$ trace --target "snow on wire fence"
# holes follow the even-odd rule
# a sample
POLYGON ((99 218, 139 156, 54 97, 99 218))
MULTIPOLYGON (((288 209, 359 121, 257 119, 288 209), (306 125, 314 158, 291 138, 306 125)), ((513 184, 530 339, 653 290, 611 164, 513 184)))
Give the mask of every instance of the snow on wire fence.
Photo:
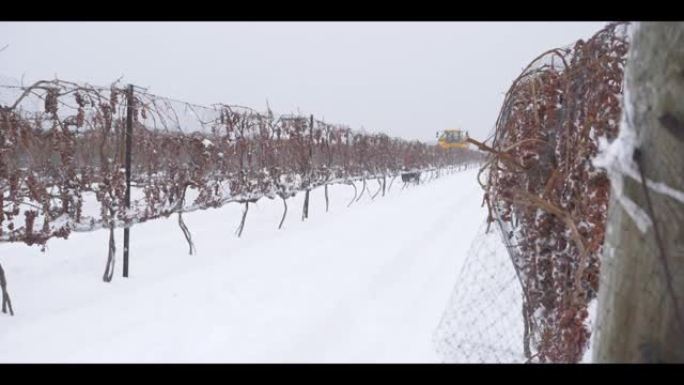
MULTIPOLYGON (((134 224, 174 214, 193 254, 192 237, 182 218, 183 212, 218 207, 233 202, 244 204, 244 210, 236 235, 242 234, 249 205, 262 198, 281 198, 284 204, 283 221, 287 212, 287 199, 302 191, 305 195, 302 220, 308 216, 309 190, 324 187, 327 207, 327 185, 337 183, 351 184, 356 192, 355 180, 363 182, 359 197, 371 188, 367 181, 378 181, 373 198, 389 189, 397 176, 406 171, 420 171, 431 178, 454 168, 477 162, 481 154, 466 150, 446 151, 434 145, 394 138, 384 134, 369 134, 317 120, 312 116, 290 115, 275 116, 269 109, 264 113, 245 107, 222 104, 202 106, 154 95, 140 89, 115 83, 106 88, 61 80, 37 81, 26 87, 16 84, 0 84, 0 242, 22 242, 28 245, 44 245, 51 237, 67 238, 72 231, 83 232, 104 228, 110 229, 109 255, 103 280, 111 281, 115 253, 114 228, 124 227, 124 276, 127 272, 127 230, 134 224)), ((4 275, 0 269, 1 282, 6 296, 4 275)))
POLYGON ((497 362, 520 362, 525 360, 522 347, 523 338, 522 293, 513 266, 508 259, 508 253, 497 231, 487 231, 488 224, 484 221, 471 245, 465 262, 456 278, 457 283, 434 337, 435 348, 445 362, 466 363, 497 362))
POLYGON ((611 23, 587 41, 578 40, 572 47, 547 51, 532 61, 508 90, 497 121, 491 145, 471 141, 490 154, 477 177, 485 192, 484 200, 489 212, 486 229, 474 243, 456 287, 454 296, 436 333, 436 346, 447 362, 579 362, 587 349, 591 333, 588 306, 597 297, 599 261, 604 241, 610 186, 606 173, 592 164, 601 138, 611 140, 616 137, 621 115, 621 102, 624 66, 628 49, 628 23, 611 23), (497 235, 486 235, 492 223, 497 235), (493 246, 487 242, 502 244, 506 252, 493 246))

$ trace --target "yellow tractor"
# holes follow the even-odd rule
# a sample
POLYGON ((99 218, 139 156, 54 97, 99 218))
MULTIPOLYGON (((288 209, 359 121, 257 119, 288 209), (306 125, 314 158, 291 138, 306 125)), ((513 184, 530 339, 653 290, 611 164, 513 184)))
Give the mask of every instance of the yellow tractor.
POLYGON ((469 143, 465 140, 469 137, 467 131, 456 129, 448 129, 437 133, 438 141, 439 146, 445 149, 458 148, 467 148, 469 143))

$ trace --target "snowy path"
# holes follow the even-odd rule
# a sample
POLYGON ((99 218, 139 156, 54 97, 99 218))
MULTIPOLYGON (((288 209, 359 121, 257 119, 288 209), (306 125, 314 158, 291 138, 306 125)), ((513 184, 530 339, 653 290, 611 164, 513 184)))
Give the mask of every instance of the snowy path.
MULTIPOLYGON (((313 192, 309 221, 300 222, 302 195, 288 202, 289 211, 283 230, 276 230, 282 211, 282 200, 264 200, 250 207, 242 239, 233 236, 242 208, 236 205, 184 215, 198 251, 190 257, 175 217, 135 226, 131 232, 131 279, 120 279, 122 230, 117 230, 117 274, 111 284, 102 283, 108 231, 72 235, 69 240, 51 240, 45 253, 22 245, 0 245, 0 259, 6 271, 17 316, 11 318, 0 314, 0 362, 42 361, 48 362, 437 362, 431 338, 450 296, 461 263, 486 213, 480 206, 482 194, 475 180, 476 170, 469 170, 401 191, 397 180, 388 196, 371 201, 368 195, 347 209, 354 190, 348 186, 330 187, 330 212, 326 214, 322 188, 313 192)), ((374 193, 378 184, 370 181, 369 185, 374 193)))

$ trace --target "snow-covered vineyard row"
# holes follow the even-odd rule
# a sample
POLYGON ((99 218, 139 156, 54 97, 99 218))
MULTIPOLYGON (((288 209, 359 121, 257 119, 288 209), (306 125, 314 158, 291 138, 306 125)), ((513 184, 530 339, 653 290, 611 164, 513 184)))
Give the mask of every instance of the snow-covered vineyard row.
MULTIPOLYGON (((131 230, 131 278, 115 279, 106 285, 101 281, 107 230, 71 234, 69 239, 50 239, 45 251, 17 243, 0 243, 0 260, 6 271, 15 308, 15 317, 0 317, 0 362, 439 362, 431 340, 469 247, 487 211, 480 204, 482 193, 475 181, 477 170, 473 169, 445 174, 427 183, 402 187, 397 180, 384 197, 364 193, 359 199, 351 186, 339 184, 329 186, 330 204, 326 208, 324 187, 311 191, 309 219, 302 222, 299 215, 287 215, 281 230, 276 229, 282 214, 282 201, 263 199, 251 206, 243 237, 237 238, 232 233, 242 209, 237 204, 183 214, 198 249, 190 257, 175 217, 144 222, 131 230)), ((305 194, 296 194, 287 204, 301 208, 305 194)), ((122 265, 117 258, 115 276, 121 275, 122 265)), ((356 190, 361 191, 363 181, 356 181, 356 190)))
MULTIPOLYGON (((362 180, 364 191, 368 180, 377 180, 382 193, 402 171, 420 171, 435 175, 440 170, 477 161, 477 154, 469 151, 445 151, 437 146, 394 138, 381 134, 369 134, 315 120, 313 116, 285 115, 277 117, 270 111, 261 113, 249 108, 222 104, 206 107, 159 97, 131 87, 122 88, 115 84, 108 88, 56 80, 37 82, 27 87, 12 85, 3 87, 0 116, 0 203, 3 208, 0 218, 0 241, 43 245, 51 237, 67 237, 70 232, 127 226, 176 213, 221 206, 229 202, 252 203, 264 197, 288 199, 301 190, 307 194, 316 187, 362 180), (131 197, 127 191, 128 179, 133 188, 131 197), (131 156, 128 176, 126 160, 131 156)), ((309 204, 307 198, 304 204, 304 218, 309 204)))

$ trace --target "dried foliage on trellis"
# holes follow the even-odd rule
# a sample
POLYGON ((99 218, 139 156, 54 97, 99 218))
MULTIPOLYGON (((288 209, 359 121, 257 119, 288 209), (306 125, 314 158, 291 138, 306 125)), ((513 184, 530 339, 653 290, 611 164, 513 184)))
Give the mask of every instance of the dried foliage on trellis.
MULTIPOLYGON (((376 179, 384 185, 386 177, 394 177, 403 170, 426 170, 442 168, 477 159, 479 154, 469 151, 444 151, 437 146, 394 138, 381 134, 368 134, 316 120, 311 116, 275 116, 271 111, 260 113, 250 108, 220 104, 207 107, 156 96, 140 90, 130 92, 116 83, 109 87, 97 87, 58 80, 37 82, 28 87, 3 86, 0 110, 0 241, 43 245, 51 237, 67 237, 70 232, 127 226, 163 216, 237 202, 248 204, 264 197, 287 199, 298 192, 333 183, 349 183, 355 180, 376 179), (132 180, 132 200, 130 210, 125 207, 124 147, 127 108, 130 102, 133 109, 132 180)), ((189 234, 179 216, 179 223, 190 243, 189 234)))
POLYGON ((525 316, 525 352, 529 362, 578 362, 587 346, 590 332, 587 326, 587 305, 597 295, 599 259, 604 238, 609 192, 609 182, 604 171, 594 168, 591 161, 596 154, 599 137, 612 139, 616 136, 620 119, 623 70, 628 47, 626 23, 612 23, 586 41, 579 41, 571 47, 548 51, 536 58, 513 83, 506 95, 497 123, 488 161, 486 165, 485 200, 490 213, 489 222, 496 222, 512 244, 511 255, 523 288, 523 312, 525 316))

